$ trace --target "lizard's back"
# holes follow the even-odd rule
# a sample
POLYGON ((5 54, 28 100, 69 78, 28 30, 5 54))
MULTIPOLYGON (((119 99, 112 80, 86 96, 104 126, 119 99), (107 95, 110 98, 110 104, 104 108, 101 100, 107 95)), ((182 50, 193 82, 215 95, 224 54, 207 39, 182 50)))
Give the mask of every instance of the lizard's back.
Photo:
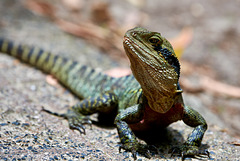
POLYGON ((136 104, 137 97, 140 95, 141 91, 140 85, 135 79, 133 75, 130 75, 119 78, 114 78, 85 65, 82 65, 77 62, 45 51, 39 48, 34 47, 30 47, 23 45, 16 45, 11 41, 4 39, 0 39, 0 51, 7 54, 17 58, 20 60, 56 77, 61 83, 69 89, 76 95, 80 98, 84 98, 93 97, 98 95, 102 93, 110 91, 117 95, 121 101, 119 105, 121 109, 128 106, 125 106, 131 104, 136 104))

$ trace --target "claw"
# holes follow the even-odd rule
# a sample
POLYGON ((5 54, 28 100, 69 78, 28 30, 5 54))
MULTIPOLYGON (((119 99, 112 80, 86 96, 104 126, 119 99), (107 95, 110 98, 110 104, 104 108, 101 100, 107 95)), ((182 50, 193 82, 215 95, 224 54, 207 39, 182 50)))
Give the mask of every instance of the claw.
POLYGON ((206 149, 204 150, 198 151, 198 154, 196 155, 205 155, 209 157, 207 158, 210 158, 210 154, 208 150, 206 149))
POLYGON ((211 159, 210 154, 208 150, 205 150, 206 154, 210 160, 210 157, 211 159))
POLYGON ((210 158, 210 154, 208 150, 206 149, 205 149, 202 154, 203 155, 207 155, 208 157, 209 158, 210 158))
POLYGON ((135 149, 134 148, 131 152, 133 156, 134 160, 138 159, 137 158, 137 153, 135 149))
POLYGON ((131 151, 132 155, 135 161, 137 158, 137 153, 135 149, 134 148, 130 150, 126 149, 126 146, 125 148, 123 144, 120 144, 119 149, 119 154, 123 148, 124 149, 127 151, 131 151))
POLYGON ((75 115, 73 116, 68 116, 67 118, 69 122, 69 126, 71 129, 75 129, 77 130, 82 134, 86 134, 85 127, 83 124, 89 124, 91 127, 92 130, 92 123, 90 119, 88 118, 82 118, 81 120, 80 116, 75 116, 75 115))
POLYGON ((73 124, 69 123, 69 125, 70 129, 74 129, 78 130, 81 134, 86 134, 85 129, 85 127, 83 125, 79 126, 80 125, 77 126, 73 124))
POLYGON ((171 155, 172 158, 175 153, 176 151, 176 148, 173 148, 171 155))
MULTIPOLYGON (((132 157, 133 157, 135 161, 137 158, 137 154, 140 154, 145 156, 145 157, 150 159, 151 158, 151 154, 149 150, 148 149, 149 147, 145 145, 138 144, 134 146, 124 145, 120 143, 119 150, 119 154, 121 151, 121 149, 123 149, 127 151, 130 151, 132 153, 132 157)), ((152 146, 152 147, 158 149, 154 146, 152 146)))
POLYGON ((119 153, 121 153, 121 150, 124 149, 125 149, 122 143, 121 145, 120 143, 119 148, 119 153))
POLYGON ((86 124, 90 125, 90 129, 92 130, 92 122, 88 116, 84 117, 81 121, 81 124, 86 124))
POLYGON ((184 161, 185 157, 184 153, 182 151, 181 153, 181 157, 182 161, 184 161))
POLYGON ((171 157, 174 155, 172 154, 179 153, 180 153, 180 155, 182 159, 183 160, 184 160, 186 156, 194 156, 207 155, 209 159, 210 157, 210 152, 209 154, 208 150, 199 150, 199 147, 195 146, 187 145, 183 145, 180 147, 174 147, 172 151, 171 157))
POLYGON ((150 145, 149 148, 153 149, 158 153, 156 154, 160 155, 160 151, 159 150, 156 146, 152 145, 150 145))
POLYGON ((144 154, 145 157, 149 159, 151 158, 151 155, 149 150, 146 150, 146 152, 144 154))

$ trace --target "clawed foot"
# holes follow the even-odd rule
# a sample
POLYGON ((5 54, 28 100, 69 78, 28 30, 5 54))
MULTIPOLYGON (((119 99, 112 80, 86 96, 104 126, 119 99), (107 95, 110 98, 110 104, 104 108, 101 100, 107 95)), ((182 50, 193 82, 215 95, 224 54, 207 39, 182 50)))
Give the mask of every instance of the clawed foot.
POLYGON ((90 126, 92 125, 92 121, 90 120, 89 116, 85 116, 75 112, 71 110, 68 110, 67 113, 63 114, 56 113, 43 108, 42 107, 42 111, 44 111, 53 115, 60 116, 58 117, 63 117, 68 120, 69 125, 70 129, 74 129, 78 130, 81 134, 86 134, 85 129, 84 123, 85 124, 89 124, 90 126))
POLYGON ((182 158, 182 160, 184 160, 186 156, 201 156, 203 155, 208 156, 209 159, 210 157, 209 151, 205 149, 206 150, 200 150, 199 147, 191 145, 183 144, 185 145, 183 145, 179 147, 175 147, 172 152, 172 155, 176 153, 180 154, 182 158))
POLYGON ((65 114, 65 118, 68 120, 70 129, 74 129, 78 130, 81 134, 86 134, 85 129, 84 123, 85 124, 89 124, 90 126, 92 125, 92 121, 90 120, 89 116, 84 116, 80 114, 76 114, 74 111, 68 110, 69 111, 65 114))
POLYGON ((125 144, 120 144, 119 148, 119 152, 121 152, 121 149, 123 149, 132 153, 134 160, 138 159, 137 158, 137 155, 138 153, 144 155, 145 157, 150 159, 151 157, 151 155, 149 149, 154 149, 152 148, 156 149, 154 148, 158 149, 154 146, 143 145, 139 143, 127 143, 125 144))

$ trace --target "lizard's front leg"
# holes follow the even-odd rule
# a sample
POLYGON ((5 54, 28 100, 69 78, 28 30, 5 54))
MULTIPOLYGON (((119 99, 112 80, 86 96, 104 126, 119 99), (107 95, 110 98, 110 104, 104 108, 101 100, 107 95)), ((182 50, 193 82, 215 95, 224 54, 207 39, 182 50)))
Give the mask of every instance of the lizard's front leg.
POLYGON ((136 159, 136 154, 137 152, 144 153, 148 158, 149 156, 148 151, 144 150, 144 146, 142 145, 138 142, 136 137, 131 129, 128 124, 131 124, 136 123, 142 120, 144 112, 144 105, 142 104, 138 104, 133 106, 132 106, 122 111, 116 116, 115 121, 120 139, 121 143, 119 150, 120 152, 121 148, 122 148, 128 151, 131 151, 133 155, 134 159, 136 159))
POLYGON ((115 110, 116 107, 117 109, 117 97, 112 93, 105 93, 95 97, 91 97, 87 99, 82 100, 82 101, 75 105, 70 107, 66 113, 62 114, 57 113, 49 111, 50 110, 43 109, 43 111, 47 112, 54 115, 61 117, 63 117, 68 120, 69 124, 69 126, 71 129, 75 129, 79 131, 81 133, 85 134, 85 128, 83 124, 91 124, 91 122, 88 116, 85 115, 91 115, 91 114, 100 112, 101 113, 110 113, 115 110))
POLYGON ((182 153, 182 158, 183 160, 185 156, 203 155, 207 155, 209 158, 209 152, 206 150, 199 150, 199 146, 201 145, 202 139, 206 130, 207 130, 207 124, 204 118, 196 111, 190 107, 186 106, 184 106, 184 112, 183 119, 184 123, 188 125, 189 126, 194 127, 193 131, 192 132, 188 137, 186 142, 184 144, 181 149, 182 153))

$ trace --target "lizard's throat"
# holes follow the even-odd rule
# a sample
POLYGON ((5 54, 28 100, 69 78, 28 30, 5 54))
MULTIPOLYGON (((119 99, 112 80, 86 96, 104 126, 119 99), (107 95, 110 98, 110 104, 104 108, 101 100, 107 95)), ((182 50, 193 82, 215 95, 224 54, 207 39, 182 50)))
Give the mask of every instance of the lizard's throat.
POLYGON ((149 94, 149 92, 144 92, 144 91, 143 89, 143 93, 145 96, 147 98, 149 107, 153 110, 160 113, 165 113, 169 111, 173 105, 174 103, 174 97, 170 95, 168 96, 163 95, 160 93, 149 94))
POLYGON ((167 82, 163 81, 168 79, 162 77, 158 78, 152 76, 151 73, 143 68, 143 64, 136 65, 136 61, 135 63, 131 64, 131 66, 133 74, 137 80, 140 84, 142 88, 144 96, 147 98, 150 108, 155 111, 161 113, 165 113, 173 106, 176 87, 177 89, 175 81, 171 82, 171 80, 167 80, 170 82, 170 85, 167 85, 167 82), (135 70, 135 69, 139 69, 140 70, 135 70))

